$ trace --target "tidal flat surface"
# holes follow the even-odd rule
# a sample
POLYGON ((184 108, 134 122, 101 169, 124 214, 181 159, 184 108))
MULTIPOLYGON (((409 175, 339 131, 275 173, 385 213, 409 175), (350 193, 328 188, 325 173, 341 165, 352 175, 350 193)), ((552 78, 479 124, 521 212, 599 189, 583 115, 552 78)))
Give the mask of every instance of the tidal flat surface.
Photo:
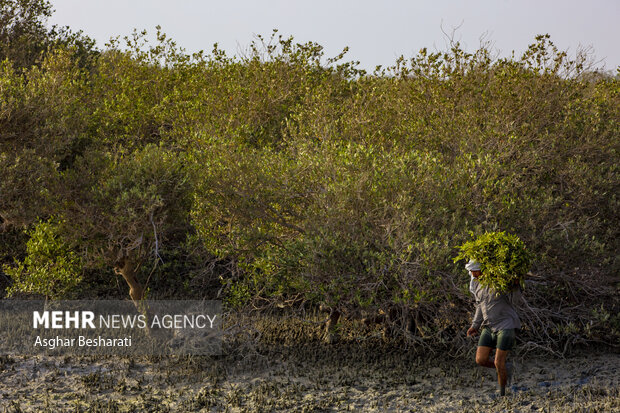
POLYGON ((436 356, 425 358, 401 350, 371 349, 349 344, 327 345, 317 343, 297 346, 242 346, 230 354, 214 357, 152 358, 94 357, 1 356, 0 361, 0 411, 152 412, 181 411, 222 412, 337 412, 341 411, 390 412, 428 411, 433 412, 491 411, 512 412, 545 412, 620 411, 620 355, 601 352, 562 359, 532 354, 513 358, 517 365, 513 382, 507 397, 498 397, 495 372, 475 366, 474 359, 449 359, 436 356))

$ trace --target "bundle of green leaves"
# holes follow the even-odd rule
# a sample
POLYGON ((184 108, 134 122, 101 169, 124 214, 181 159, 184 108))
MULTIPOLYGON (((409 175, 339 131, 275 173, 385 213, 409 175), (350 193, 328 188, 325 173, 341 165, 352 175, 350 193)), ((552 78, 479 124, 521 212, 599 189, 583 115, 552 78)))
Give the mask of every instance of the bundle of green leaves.
POLYGON ((499 293, 504 293, 513 289, 518 285, 524 286, 524 278, 531 264, 531 255, 527 250, 524 243, 515 235, 499 232, 486 232, 477 238, 458 247, 460 251, 454 262, 464 259, 473 259, 480 264, 482 273, 478 280, 481 285, 490 287, 499 293))

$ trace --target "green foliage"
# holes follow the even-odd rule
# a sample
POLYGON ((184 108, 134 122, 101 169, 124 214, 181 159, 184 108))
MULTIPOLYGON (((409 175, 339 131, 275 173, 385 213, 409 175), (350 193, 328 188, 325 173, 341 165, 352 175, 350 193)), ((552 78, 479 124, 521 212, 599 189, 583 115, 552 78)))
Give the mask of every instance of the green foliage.
POLYGON ((472 259, 478 262, 481 267, 482 274, 478 279, 481 285, 487 286, 500 293, 504 293, 513 289, 520 284, 523 288, 525 276, 531 265, 531 255, 527 250, 524 243, 515 235, 502 232, 486 232, 475 239, 465 243, 458 247, 460 251, 454 262, 464 259, 472 259))
POLYGON ((34 222, 37 217, 46 217, 53 213, 52 203, 55 192, 63 186, 61 182, 62 171, 70 168, 77 157, 83 153, 88 143, 85 133, 85 124, 88 117, 86 75, 71 58, 70 54, 61 49, 49 54, 39 67, 35 66, 20 74, 6 61, 0 64, 0 166, 3 171, 3 178, 0 182, 0 215, 5 223, 17 226, 26 226, 34 222))
POLYGON ((59 47, 69 49, 74 59, 79 62, 82 67, 90 66, 97 53, 94 47, 95 42, 80 32, 73 33, 68 27, 59 27, 55 25, 50 28, 46 27, 47 20, 52 14, 52 3, 46 0, 0 0, 0 63, 6 59, 17 71, 25 70, 40 63, 48 52, 59 47))
POLYGON ((0 61, 7 59, 11 60, 19 67, 27 67, 35 63, 47 46, 49 39, 45 23, 47 19, 51 16, 52 6, 50 2, 43 0, 0 0, 0 42, 2 46, 0 50, 0 61))
POLYGON ((4 272, 12 278, 12 284, 7 290, 8 296, 19 293, 38 294, 54 299, 66 297, 82 280, 82 265, 78 256, 58 234, 59 223, 52 219, 48 221, 40 221, 26 234, 30 237, 26 244, 26 256, 23 261, 15 261, 16 266, 3 265, 4 272))
MULTIPOLYGON (((415 317, 419 332, 446 332, 467 321, 467 289, 454 283, 453 245, 468 241, 468 232, 489 233, 503 229, 520 237, 530 248, 533 271, 547 280, 531 291, 545 295, 545 299, 532 298, 532 305, 578 308, 577 298, 604 284, 619 272, 619 192, 620 79, 592 70, 584 54, 572 59, 553 45, 548 35, 538 36, 521 58, 494 59, 486 47, 470 53, 454 43, 446 52, 422 50, 410 59, 399 58, 393 66, 366 73, 345 60, 346 50, 329 60, 316 42, 298 43, 275 32, 269 37, 258 36, 242 57, 228 56, 215 45, 210 53, 187 54, 159 29, 152 44, 144 31, 113 41, 99 53, 81 53, 76 42, 61 43, 58 31, 38 59, 21 64, 11 57, 0 65, 0 226, 16 229, 53 216, 60 217, 54 233, 74 246, 89 274, 112 274, 98 267, 133 261, 140 281, 152 274, 169 291, 164 275, 173 271, 181 294, 196 284, 211 286, 221 278, 223 296, 235 308, 322 302, 350 313, 380 311, 415 317), (218 268, 207 282, 195 280, 210 271, 195 270, 202 261, 205 268, 218 268), (574 273, 593 274, 577 280, 574 273)), ((30 21, 35 27, 50 10, 41 7, 30 21)), ((518 263, 495 267, 511 272, 518 263)), ((6 251, 23 251, 24 244, 6 251)))
POLYGON ((80 244, 84 257, 95 265, 105 264, 112 265, 119 259, 129 257, 138 263, 144 260, 157 261, 159 250, 165 241, 172 239, 180 243, 184 242, 189 222, 189 212, 193 188, 192 169, 196 166, 182 153, 178 153, 153 145, 148 145, 140 149, 113 157, 106 154, 95 154, 90 158, 81 160, 71 174, 66 174, 66 182, 72 186, 64 189, 79 195, 63 201, 62 212, 68 223, 62 227, 66 236, 80 244))

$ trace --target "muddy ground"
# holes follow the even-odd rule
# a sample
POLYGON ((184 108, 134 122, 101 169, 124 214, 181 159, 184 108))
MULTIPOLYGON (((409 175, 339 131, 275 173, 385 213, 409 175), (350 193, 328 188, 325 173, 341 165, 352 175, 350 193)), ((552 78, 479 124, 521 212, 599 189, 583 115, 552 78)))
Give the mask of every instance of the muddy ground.
POLYGON ((1 356, 0 361, 0 411, 152 412, 169 411, 232 412, 266 412, 270 411, 315 412, 361 411, 366 412, 451 412, 537 412, 605 412, 620 411, 620 354, 599 350, 584 351, 572 357, 558 358, 530 351, 516 353, 512 358, 517 364, 513 384, 507 397, 498 397, 495 371, 477 367, 473 361, 475 346, 474 341, 466 354, 457 358, 439 355, 425 356, 406 350, 369 342, 363 344, 342 340, 329 346, 318 341, 280 343, 262 336, 262 341, 230 343, 222 356, 204 357, 156 358, 98 357, 1 356))

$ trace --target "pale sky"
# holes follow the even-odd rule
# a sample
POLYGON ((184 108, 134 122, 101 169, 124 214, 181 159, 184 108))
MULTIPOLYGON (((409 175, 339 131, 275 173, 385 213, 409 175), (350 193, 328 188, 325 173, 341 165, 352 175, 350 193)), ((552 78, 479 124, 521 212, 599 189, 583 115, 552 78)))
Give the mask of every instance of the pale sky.
POLYGON ((614 72, 620 63, 620 0, 408 0, 218 0, 50 0, 56 10, 49 23, 82 30, 103 47, 110 37, 130 35, 134 28, 154 33, 157 25, 189 53, 203 50, 210 53, 215 42, 230 55, 238 54, 259 34, 269 36, 275 27, 284 36, 292 35, 297 42, 314 41, 324 46, 327 57, 335 56, 347 45, 350 49, 346 60, 360 60, 361 68, 372 69, 377 65, 390 66, 401 55, 412 57, 423 47, 442 51, 446 49, 446 38, 442 31, 449 33, 458 27, 454 37, 470 53, 479 47, 481 35, 490 41, 501 56, 508 56, 514 50, 519 57, 537 34, 549 33, 556 46, 572 55, 581 47, 591 47, 601 67, 614 72))

